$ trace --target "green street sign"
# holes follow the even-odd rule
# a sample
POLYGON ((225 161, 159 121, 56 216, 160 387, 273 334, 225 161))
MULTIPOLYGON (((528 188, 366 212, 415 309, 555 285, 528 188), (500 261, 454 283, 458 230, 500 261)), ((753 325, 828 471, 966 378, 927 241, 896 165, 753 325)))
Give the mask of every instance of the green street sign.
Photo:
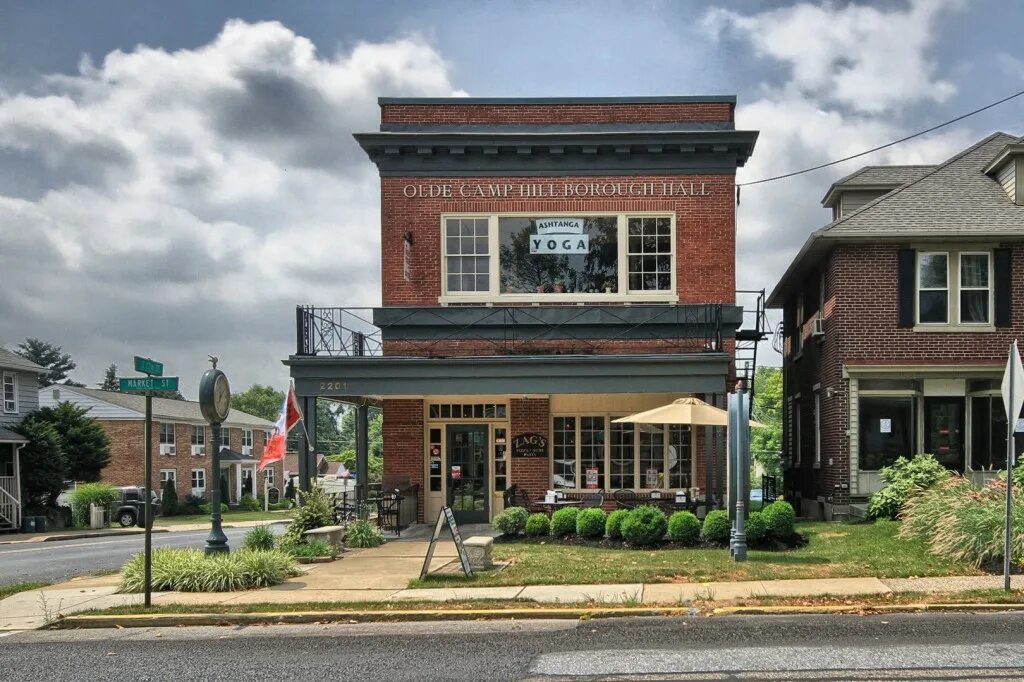
POLYGON ((119 391, 124 392, 170 391, 178 391, 178 377, 137 377, 135 378, 119 378, 119 391))
POLYGON ((134 356, 134 367, 135 371, 158 377, 163 375, 163 364, 148 358, 144 358, 139 356, 134 356))

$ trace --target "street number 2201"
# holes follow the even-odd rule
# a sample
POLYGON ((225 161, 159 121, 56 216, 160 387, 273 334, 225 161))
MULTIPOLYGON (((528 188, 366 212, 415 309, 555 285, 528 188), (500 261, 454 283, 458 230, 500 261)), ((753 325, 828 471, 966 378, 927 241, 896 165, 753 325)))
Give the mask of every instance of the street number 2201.
POLYGON ((346 386, 345 382, 337 381, 320 381, 320 391, 329 391, 344 390, 346 386))

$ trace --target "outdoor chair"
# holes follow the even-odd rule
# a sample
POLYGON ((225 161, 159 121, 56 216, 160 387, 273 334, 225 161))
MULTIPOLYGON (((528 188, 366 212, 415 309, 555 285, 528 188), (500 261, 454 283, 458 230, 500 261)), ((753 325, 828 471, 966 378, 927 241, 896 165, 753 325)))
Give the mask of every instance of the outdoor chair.
POLYGON ((619 489, 612 494, 618 509, 632 509, 640 505, 643 502, 640 496, 636 491, 625 489, 619 489))
POLYGON ((531 513, 542 512, 546 510, 539 507, 532 502, 527 491, 517 485, 513 485, 506 493, 507 494, 505 508, 512 506, 521 507, 526 509, 531 513))
POLYGON ((402 496, 396 491, 391 492, 384 492, 379 495, 376 500, 377 506, 377 522, 379 530, 393 530, 397 536, 400 536, 400 511, 402 496))
POLYGON ((583 508, 600 508, 604 502, 604 491, 593 493, 585 493, 580 496, 582 503, 579 507, 583 508))

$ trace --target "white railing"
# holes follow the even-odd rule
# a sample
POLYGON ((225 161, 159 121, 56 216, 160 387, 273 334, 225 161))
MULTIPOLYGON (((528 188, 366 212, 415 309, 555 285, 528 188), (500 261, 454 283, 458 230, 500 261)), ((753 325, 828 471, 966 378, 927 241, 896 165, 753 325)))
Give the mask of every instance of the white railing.
POLYGON ((8 477, 0 477, 0 524, 9 523, 14 530, 20 529, 21 504, 18 495, 18 482, 16 477, 10 476, 8 477))

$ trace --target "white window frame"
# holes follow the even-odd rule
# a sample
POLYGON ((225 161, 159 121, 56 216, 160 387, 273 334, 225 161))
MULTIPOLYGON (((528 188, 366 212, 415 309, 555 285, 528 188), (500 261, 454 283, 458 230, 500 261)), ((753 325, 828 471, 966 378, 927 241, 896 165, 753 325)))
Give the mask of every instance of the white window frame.
POLYGON ((267 430, 263 430, 263 445, 265 446, 268 444, 271 437, 271 432, 267 430))
POLYGON ((274 466, 270 466, 265 469, 265 480, 268 487, 274 487, 274 466))
POLYGON ((986 327, 993 325, 993 308, 994 304, 993 295, 993 261, 991 251, 963 251, 957 253, 957 290, 956 294, 957 322, 961 325, 986 327), (987 320, 980 322, 963 321, 963 307, 961 303, 961 295, 962 291, 987 291, 988 295, 987 314, 987 320), (987 267, 987 287, 966 287, 963 283, 963 274, 962 265, 964 256, 986 256, 987 267))
POLYGON ((242 429, 242 445, 243 449, 247 447, 251 449, 253 446, 253 430, 249 429, 242 429))
POLYGON ((480 303, 531 302, 572 303, 583 301, 608 302, 650 302, 667 303, 678 302, 677 285, 678 269, 677 265, 678 249, 676 213, 669 211, 554 211, 478 213, 445 213, 440 216, 440 295, 437 301, 442 304, 475 302, 480 303), (498 223, 500 218, 538 218, 542 217, 615 217, 617 221, 617 252, 618 284, 616 293, 502 293, 500 283, 500 251, 498 223), (670 289, 661 291, 628 290, 628 218, 641 218, 666 218, 670 220, 671 256, 670 289), (446 220, 459 219, 488 219, 489 290, 485 292, 447 292, 447 261, 446 220))
POLYGON ((923 326, 949 326, 952 319, 951 310, 953 295, 950 284, 950 267, 952 259, 949 251, 929 251, 921 250, 916 253, 915 264, 915 324, 923 326), (920 294, 924 291, 945 291, 947 296, 946 320, 938 322, 925 322, 921 320, 920 294), (945 287, 921 287, 921 261, 924 256, 944 256, 946 260, 946 280, 945 287))
POLYGON ((190 480, 193 493, 198 490, 206 492, 206 474, 205 469, 199 468, 193 468, 191 472, 191 478, 190 480), (197 487, 196 483, 197 481, 201 481, 202 485, 197 487))
POLYGON ((230 448, 230 429, 225 426, 221 426, 220 433, 221 438, 219 443, 220 449, 230 448))
POLYGON ((3 404, 3 412, 7 414, 18 414, 20 409, 18 391, 18 374, 15 372, 3 372, 2 378, 3 404), (8 391, 9 387, 11 392, 12 398, 8 400, 8 391))
POLYGON ((166 484, 167 480, 174 480, 176 485, 176 469, 160 469, 159 473, 160 477, 160 487, 162 488, 166 484))
POLYGON ((158 437, 158 442, 162 445, 167 444, 172 445, 176 445, 176 433, 175 424, 171 422, 161 422, 160 427, 160 431, 158 437), (168 426, 170 429, 170 438, 168 441, 165 437, 166 435, 165 430, 168 426))

